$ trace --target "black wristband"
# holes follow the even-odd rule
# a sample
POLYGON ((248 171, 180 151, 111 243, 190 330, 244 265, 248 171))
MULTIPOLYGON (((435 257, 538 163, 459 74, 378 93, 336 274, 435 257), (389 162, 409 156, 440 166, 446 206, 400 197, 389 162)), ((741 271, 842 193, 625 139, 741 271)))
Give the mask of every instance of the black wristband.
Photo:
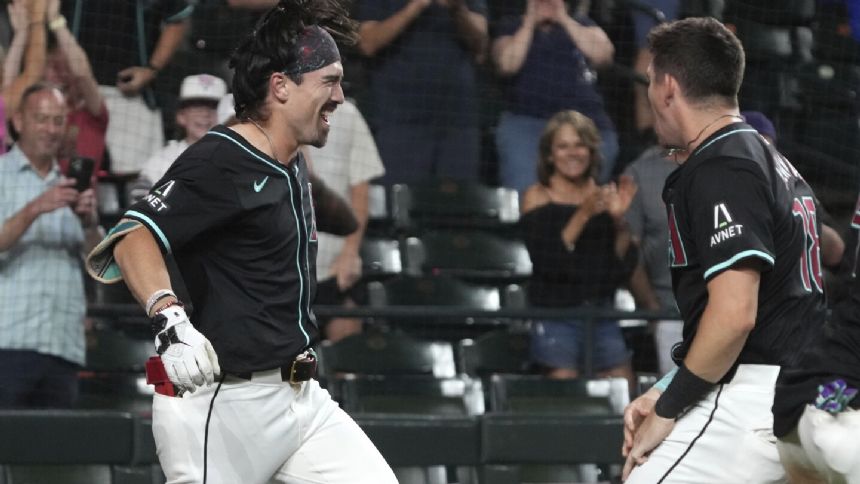
POLYGON ((714 384, 701 378, 690 371, 685 365, 681 364, 676 374, 667 388, 661 395, 655 405, 654 411, 659 416, 664 418, 675 419, 687 408, 701 400, 714 386, 714 384))

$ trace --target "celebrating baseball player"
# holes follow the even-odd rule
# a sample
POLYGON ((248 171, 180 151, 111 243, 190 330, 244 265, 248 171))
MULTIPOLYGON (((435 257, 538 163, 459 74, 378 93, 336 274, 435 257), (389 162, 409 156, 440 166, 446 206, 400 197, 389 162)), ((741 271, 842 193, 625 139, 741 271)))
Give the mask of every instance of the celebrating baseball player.
POLYGON ((312 348, 319 334, 310 306, 314 296, 317 230, 307 164, 299 149, 301 145, 324 146, 331 117, 343 101, 341 57, 332 35, 354 41, 354 26, 336 0, 283 0, 261 18, 253 33, 239 46, 231 61, 237 123, 231 127, 217 126, 182 154, 148 194, 128 210, 121 221, 88 259, 89 271, 105 282, 122 277, 152 319, 156 350, 163 365, 148 365, 148 377, 158 389, 153 401, 153 429, 159 459, 169 483, 251 484, 284 483, 396 484, 393 472, 368 438, 313 379, 316 358, 312 348), (194 306, 192 315, 172 291, 163 256, 170 253, 177 263, 194 306))
POLYGON ((648 70, 650 83, 648 94, 655 117, 655 129, 663 145, 688 151, 690 157, 667 179, 663 194, 668 214, 673 289, 684 321, 683 341, 672 350, 679 369, 629 405, 625 413, 624 474, 628 483, 765 483, 785 481, 772 430, 774 388, 781 366, 792 366, 801 347, 820 331, 824 318, 824 300, 819 246, 820 216, 815 195, 792 165, 739 116, 737 97, 744 69, 744 51, 738 39, 718 21, 710 18, 690 18, 656 27, 648 37, 653 60, 648 70))

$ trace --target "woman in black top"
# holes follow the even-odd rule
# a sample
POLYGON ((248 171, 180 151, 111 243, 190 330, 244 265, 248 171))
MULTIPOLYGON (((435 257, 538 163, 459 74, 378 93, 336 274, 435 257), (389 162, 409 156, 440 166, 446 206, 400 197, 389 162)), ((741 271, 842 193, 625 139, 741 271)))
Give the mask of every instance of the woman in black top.
MULTIPOLYGON (((637 189, 631 178, 622 178, 620 184, 597 185, 595 179, 599 172, 600 158, 599 154, 600 138, 598 130, 589 118, 575 111, 562 111, 548 121, 539 143, 538 181, 523 194, 521 226, 534 267, 534 273, 529 285, 530 305, 542 307, 581 307, 612 308, 616 290, 629 276, 636 263, 636 252, 624 216, 637 189)), ((583 363, 586 323, 578 319, 533 321, 531 352, 534 363, 546 368, 549 376, 557 378, 576 378, 583 363)), ((599 321, 594 327, 593 368, 602 376, 619 376, 632 379, 629 355, 617 321, 599 321)))

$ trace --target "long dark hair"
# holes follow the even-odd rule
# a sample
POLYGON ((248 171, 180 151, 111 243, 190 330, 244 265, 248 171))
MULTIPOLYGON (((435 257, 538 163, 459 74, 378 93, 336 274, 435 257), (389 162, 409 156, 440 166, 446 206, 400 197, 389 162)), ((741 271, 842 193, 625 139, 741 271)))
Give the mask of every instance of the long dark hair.
MULTIPOLYGON (((298 36, 308 27, 316 25, 325 29, 339 42, 349 44, 355 43, 357 36, 357 24, 349 18, 346 6, 340 0, 281 0, 278 4, 261 17, 254 29, 240 44, 234 52, 230 60, 230 66, 234 71, 232 85, 237 116, 239 120, 256 119, 266 119, 268 115, 263 106, 268 92, 268 81, 272 73, 281 71, 295 58, 296 52, 295 46, 298 36)), ((289 76, 297 84, 301 82, 301 73, 289 76)))

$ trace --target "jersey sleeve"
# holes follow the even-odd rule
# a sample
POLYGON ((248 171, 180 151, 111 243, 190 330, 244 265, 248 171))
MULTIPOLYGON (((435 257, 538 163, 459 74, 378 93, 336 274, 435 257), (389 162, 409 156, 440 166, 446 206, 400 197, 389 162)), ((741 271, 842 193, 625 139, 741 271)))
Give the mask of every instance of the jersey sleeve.
POLYGON ((773 200, 767 179, 756 164, 750 160, 730 159, 715 159, 699 167, 690 183, 688 204, 689 223, 706 281, 744 260, 757 259, 768 269, 775 263, 775 251, 773 239, 773 217, 771 208, 773 200))
POLYGON ((224 225, 239 214, 242 210, 233 182, 208 160, 192 158, 182 158, 176 162, 145 196, 127 210, 123 217, 139 221, 151 231, 164 252, 170 253, 180 248, 205 231, 224 225))

